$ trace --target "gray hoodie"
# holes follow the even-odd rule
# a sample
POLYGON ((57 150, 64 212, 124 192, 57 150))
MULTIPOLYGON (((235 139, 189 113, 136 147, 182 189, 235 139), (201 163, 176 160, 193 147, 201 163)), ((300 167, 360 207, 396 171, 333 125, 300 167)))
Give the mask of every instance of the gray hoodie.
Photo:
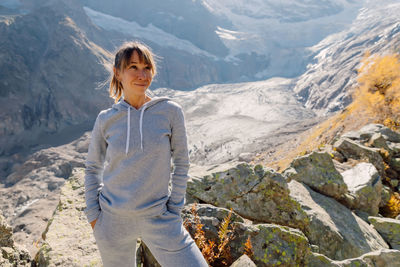
POLYGON ((85 188, 86 208, 84 211, 90 223, 97 218, 102 210, 122 216, 153 216, 162 214, 166 209, 178 215, 184 204, 189 165, 186 131, 183 112, 181 106, 167 98, 154 98, 138 109, 133 107, 122 99, 111 108, 100 112, 94 124, 86 162, 85 177, 85 188), (173 174, 171 172, 171 156, 174 164, 173 174), (168 186, 171 179, 171 187, 170 193, 168 186))

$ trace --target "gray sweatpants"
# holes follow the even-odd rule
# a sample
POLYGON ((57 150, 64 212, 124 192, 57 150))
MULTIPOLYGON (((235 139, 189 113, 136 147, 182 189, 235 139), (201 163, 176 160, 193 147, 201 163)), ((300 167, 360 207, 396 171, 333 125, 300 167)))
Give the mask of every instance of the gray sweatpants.
POLYGON ((187 266, 194 267, 206 267, 208 265, 192 238, 183 226, 181 217, 168 211, 165 212, 161 215, 153 217, 120 217, 102 210, 94 227, 94 236, 101 255, 104 267, 131 267, 136 266, 136 242, 139 237, 143 240, 159 263, 164 267, 183 267, 187 266))

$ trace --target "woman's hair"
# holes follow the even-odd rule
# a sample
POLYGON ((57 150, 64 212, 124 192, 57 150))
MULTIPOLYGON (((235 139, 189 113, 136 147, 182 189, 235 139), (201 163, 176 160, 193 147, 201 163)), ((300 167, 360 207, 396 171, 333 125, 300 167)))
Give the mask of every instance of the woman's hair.
MULTIPOLYGON (((135 50, 139 57, 140 62, 145 62, 143 63, 148 64, 151 69, 152 74, 153 78, 156 75, 157 71, 155 59, 155 56, 149 47, 137 41, 127 42, 120 47, 115 55, 114 63, 113 67, 120 71, 124 71, 128 65, 132 55, 135 50)), ((116 104, 121 97, 123 92, 123 88, 122 84, 116 77, 115 73, 112 71, 111 75, 112 75, 110 82, 109 89, 109 94, 112 99, 113 97, 116 104)))

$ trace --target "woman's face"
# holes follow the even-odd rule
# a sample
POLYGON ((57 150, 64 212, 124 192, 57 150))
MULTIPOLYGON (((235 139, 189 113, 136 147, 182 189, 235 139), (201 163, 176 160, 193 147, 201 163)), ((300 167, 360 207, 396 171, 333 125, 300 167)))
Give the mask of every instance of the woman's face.
POLYGON ((140 62, 139 54, 135 51, 134 51, 125 69, 117 72, 117 76, 118 80, 122 83, 124 94, 143 95, 148 87, 149 87, 152 81, 153 76, 152 74, 151 65, 146 64, 145 62, 140 62))

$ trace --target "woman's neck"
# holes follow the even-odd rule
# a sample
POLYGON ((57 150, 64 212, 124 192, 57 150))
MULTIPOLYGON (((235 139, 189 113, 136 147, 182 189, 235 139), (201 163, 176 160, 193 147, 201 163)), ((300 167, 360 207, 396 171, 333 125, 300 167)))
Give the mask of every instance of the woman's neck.
POLYGON ((148 96, 146 95, 143 95, 139 96, 123 97, 125 98, 123 99, 133 107, 137 109, 138 109, 145 104, 145 103, 150 101, 152 99, 148 96))

